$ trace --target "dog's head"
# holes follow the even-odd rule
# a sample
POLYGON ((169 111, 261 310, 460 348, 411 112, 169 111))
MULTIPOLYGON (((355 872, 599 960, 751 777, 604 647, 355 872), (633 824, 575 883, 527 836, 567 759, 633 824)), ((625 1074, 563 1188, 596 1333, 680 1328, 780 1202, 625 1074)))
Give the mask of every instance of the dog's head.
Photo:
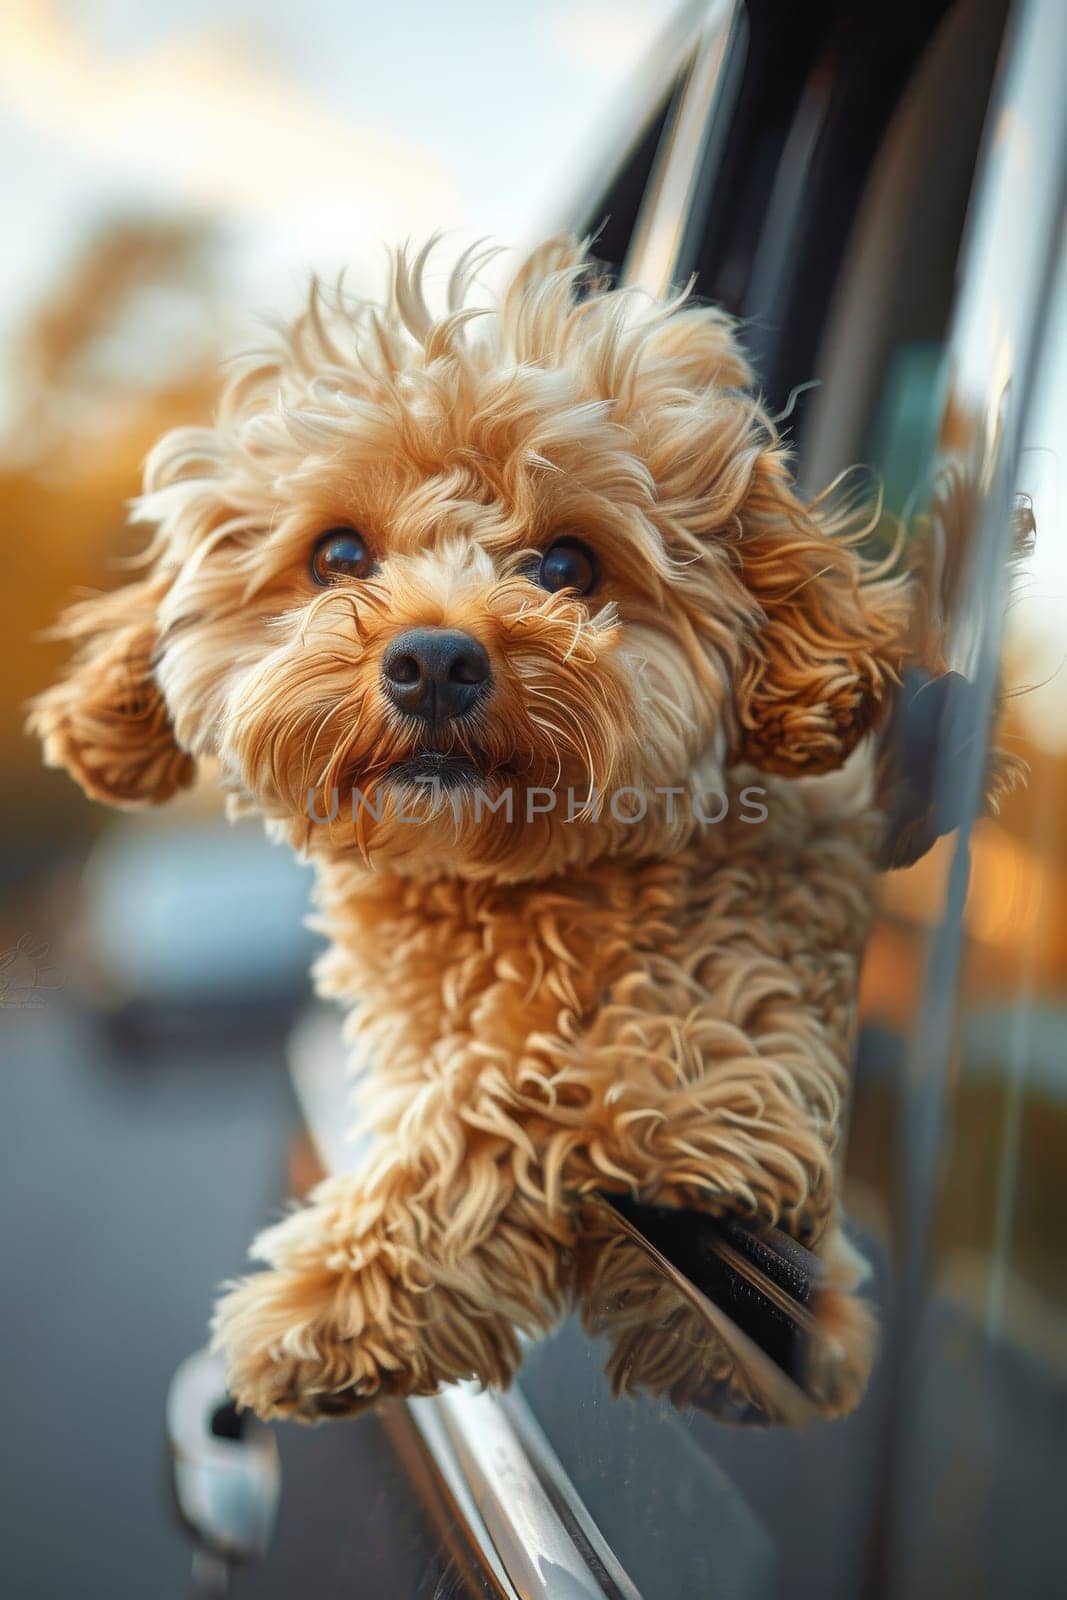
POLYGON ((170 433, 150 457, 136 516, 156 529, 145 577, 68 614, 66 630, 82 644, 68 677, 37 700, 31 716, 49 761, 67 766, 89 794, 116 804, 159 802, 190 781, 198 758, 217 756, 226 782, 313 852, 354 852, 404 867, 535 875, 577 858, 581 826, 607 792, 712 782, 732 763, 799 776, 837 768, 879 713, 905 603, 899 589, 868 571, 842 518, 797 498, 783 449, 722 313, 679 300, 666 304, 600 285, 580 247, 555 241, 529 255, 500 296, 479 304, 469 260, 455 272, 439 315, 426 306, 427 255, 397 257, 387 304, 376 306, 313 292, 308 309, 271 352, 247 361, 225 391, 215 427, 170 433))

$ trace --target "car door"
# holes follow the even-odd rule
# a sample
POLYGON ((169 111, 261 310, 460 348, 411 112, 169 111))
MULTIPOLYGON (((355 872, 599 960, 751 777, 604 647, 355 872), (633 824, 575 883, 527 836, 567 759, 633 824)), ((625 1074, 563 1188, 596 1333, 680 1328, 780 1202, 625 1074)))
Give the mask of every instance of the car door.
MULTIPOLYGON (((973 685, 965 713, 939 744, 928 781, 955 827, 913 868, 888 875, 865 966, 851 1133, 845 1153, 846 1194, 856 1229, 875 1264, 883 1347, 867 1398, 853 1418, 796 1433, 747 1433, 608 1393, 596 1351, 571 1324, 528 1354, 522 1389, 592 1516, 645 1600, 684 1594, 793 1595, 1054 1594, 1067 1578, 1054 1528, 1065 1438, 1059 1166, 1065 1149, 1065 1004, 1062 679, 1067 578, 1056 550, 1065 532, 1054 476, 1064 430, 1064 280, 1053 273, 1062 228, 1065 122, 1052 62, 1063 59, 1065 12, 1052 0, 1010 6, 989 0, 876 7, 843 3, 786 8, 753 1, 711 6, 627 239, 611 238, 620 277, 657 291, 686 280, 737 314, 758 375, 794 440, 802 482, 812 491, 861 462, 873 497, 884 495, 875 540, 920 526, 954 472, 964 480, 951 502, 951 578, 945 582, 950 665, 973 685), (1006 692, 999 742, 1032 770, 993 816, 984 815, 994 709, 1006 692), (1012 552, 1012 528, 1026 518, 1036 501, 1036 551, 1012 552)), ((592 231, 613 205, 610 183, 578 220, 592 231)))

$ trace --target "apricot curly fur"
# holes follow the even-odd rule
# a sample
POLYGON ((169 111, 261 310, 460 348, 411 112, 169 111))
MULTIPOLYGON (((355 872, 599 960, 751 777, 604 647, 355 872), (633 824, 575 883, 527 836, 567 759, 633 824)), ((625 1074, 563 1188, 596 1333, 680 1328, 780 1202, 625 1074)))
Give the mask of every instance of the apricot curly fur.
MULTIPOLYGON (((214 1325, 237 1400, 264 1415, 338 1415, 388 1394, 424 1394, 460 1377, 506 1385, 521 1359, 518 1335, 546 1329, 590 1278, 582 1199, 594 1188, 778 1222, 825 1256, 840 1248, 835 1159, 877 828, 864 735, 878 726, 903 660, 909 589, 860 553, 865 518, 828 493, 805 505, 726 316, 680 296, 662 303, 603 284, 581 245, 556 239, 526 257, 498 296, 477 288, 478 258, 464 257, 432 306, 432 251, 398 252, 383 304, 313 287, 304 315, 232 372, 213 425, 170 433, 150 456, 135 517, 153 529, 146 579, 73 614, 69 631, 87 642, 68 675, 31 713, 49 760, 66 764, 91 795, 125 804, 165 799, 210 755, 233 798, 314 860, 327 954, 316 971, 320 990, 351 1007, 351 1031, 375 1062, 362 1094, 379 1143, 365 1171, 334 1176, 253 1246, 265 1266, 222 1298, 214 1325), (486 815, 406 793, 419 825, 398 821, 391 773, 424 747, 425 729, 390 703, 380 675, 383 649, 406 627, 466 629, 489 654, 492 696, 439 737, 477 766, 494 807, 486 815), (565 535, 595 551, 604 580, 588 597, 539 589, 529 559, 565 535), (308 559, 321 533, 356 526, 377 558, 367 579, 316 589, 308 559), (621 788, 663 796, 722 789, 729 817, 715 826, 682 801, 631 820, 600 803, 621 788), (755 827, 740 814, 746 788, 762 787, 768 817, 755 827), (561 800, 552 812, 529 811, 535 790, 561 800), (362 797, 357 817, 333 795, 362 797)), ((682 1376, 649 1345, 635 1367, 631 1326, 616 1330, 643 1385, 682 1394, 682 1376)), ((854 1358, 847 1383, 825 1393, 838 1410, 862 1391, 864 1358, 854 1358)), ((850 1281, 832 1315, 847 1324, 850 1281)))

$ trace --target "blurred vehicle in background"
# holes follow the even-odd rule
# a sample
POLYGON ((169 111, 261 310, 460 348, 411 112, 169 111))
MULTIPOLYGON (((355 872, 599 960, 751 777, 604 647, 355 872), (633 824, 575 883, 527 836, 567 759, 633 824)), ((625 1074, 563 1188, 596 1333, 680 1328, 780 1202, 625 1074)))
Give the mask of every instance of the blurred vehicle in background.
MULTIPOLYGON (((976 684, 975 724, 942 758, 934 783, 949 788, 964 825, 915 866, 883 882, 882 909, 866 956, 855 1099, 845 1157, 848 1206, 875 1266, 884 1348, 867 1399, 853 1418, 800 1433, 730 1431, 702 1417, 611 1396, 601 1353, 572 1323, 527 1352, 519 1395, 507 1400, 462 1391, 312 1434, 281 1429, 283 1485, 275 1538, 262 1563, 232 1576, 245 1594, 1030 1596, 1064 1593, 1067 1565, 1055 1530, 1067 1432, 1061 1168, 1067 1159, 1067 519, 1057 472, 1067 433, 1067 273, 1058 257, 1067 173, 1066 12, 1059 0, 711 0, 682 8, 649 53, 621 110, 590 117, 585 176, 561 168, 533 207, 536 233, 556 225, 597 233, 597 251, 623 280, 659 291, 693 277, 697 291, 738 315, 758 378, 793 441, 802 482, 811 493, 860 462, 885 493, 879 542, 927 510, 939 471, 954 457, 970 461, 975 484, 952 531, 950 663, 976 684), (987 732, 999 672, 1014 696, 1007 703, 1004 740, 1032 769, 997 817, 979 817, 987 732), (1038 533, 1008 607, 1008 522, 1016 494, 1031 497, 1038 533)), ((146 1196, 154 1174, 185 1218, 180 1299, 164 1286, 154 1335, 160 1358, 139 1377, 150 1438, 162 1412, 162 1378, 198 1343, 215 1283, 286 1193, 354 1157, 341 1146, 342 1050, 332 1012, 305 1015, 288 1053, 300 1118, 288 1091, 280 1043, 304 998, 311 938, 300 931, 307 881, 282 852, 271 852, 254 829, 231 831, 195 798, 175 824, 118 826, 96 844, 85 877, 57 879, 53 914, 71 976, 66 999, 94 995, 121 1034, 122 1053, 96 1058, 72 1023, 55 1021, 48 1049, 65 1051, 79 1074, 123 1061, 121 1095, 108 1104, 103 1163, 136 1170, 146 1196), (157 1147, 133 1118, 159 1086, 194 1078, 194 1109, 165 1087, 162 1104, 189 1138, 157 1147), (285 1155, 289 1130, 303 1121, 314 1146, 285 1155)), ((218 306, 226 274, 209 227, 124 224, 102 231, 25 337, 19 429, 0 477, 0 501, 23 530, 8 630, 24 610, 43 625, 67 581, 105 582, 105 558, 124 546, 120 500, 134 491, 136 461, 155 433, 207 406, 218 331, 178 343, 167 381, 138 388, 108 362, 163 295, 218 306), (77 394, 108 395, 91 437, 77 394)), ((45 858, 55 873, 55 840, 85 813, 74 793, 32 776, 28 749, 11 757, 21 803, 36 813, 5 868, 16 889, 45 858)), ((129 1588, 117 1562, 107 1593, 165 1593, 151 1541, 129 1588)), ((137 1245, 146 1287, 133 1289, 116 1267, 113 1316, 132 1294, 152 1294, 153 1227, 137 1245)), ((18 667, 12 706, 50 671, 50 658, 18 667)), ((608 49, 612 17, 593 8, 590 50, 608 49)), ((20 1593, 70 1592, 46 1565, 20 1593)), ((102 1321, 96 1371, 113 1374, 111 1329, 102 1321)), ((51 1252, 65 1261, 70 1224, 56 1222, 51 1252)), ((325 189, 347 205, 345 172, 331 171, 325 189)), ((27 903, 20 888, 8 914, 13 942, 27 903)), ((59 1101, 41 1102, 41 1139, 59 1101)), ((41 1034, 21 1049, 40 1065, 41 1034)))
POLYGON ((259 821, 229 825, 219 818, 186 818, 185 823, 170 818, 133 831, 114 828, 105 832, 89 856, 82 881, 82 911, 76 932, 80 961, 77 972, 95 1009, 118 1036, 150 1044, 152 1040, 216 1037, 232 1029, 245 1036, 274 1032, 292 1022, 309 989, 308 968, 320 944, 306 927, 310 874, 287 851, 267 845, 259 821))

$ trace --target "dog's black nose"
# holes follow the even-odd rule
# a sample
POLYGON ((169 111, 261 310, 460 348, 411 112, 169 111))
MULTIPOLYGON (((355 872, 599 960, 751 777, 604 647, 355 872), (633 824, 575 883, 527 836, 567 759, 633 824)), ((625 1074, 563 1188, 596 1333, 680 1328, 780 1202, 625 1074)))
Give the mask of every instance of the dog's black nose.
POLYGON ((425 627, 410 630, 399 636, 387 647, 382 660, 382 675, 385 691, 398 709, 428 721, 442 722, 467 712, 480 697, 490 682, 491 672, 488 654, 476 639, 459 630, 425 627))

